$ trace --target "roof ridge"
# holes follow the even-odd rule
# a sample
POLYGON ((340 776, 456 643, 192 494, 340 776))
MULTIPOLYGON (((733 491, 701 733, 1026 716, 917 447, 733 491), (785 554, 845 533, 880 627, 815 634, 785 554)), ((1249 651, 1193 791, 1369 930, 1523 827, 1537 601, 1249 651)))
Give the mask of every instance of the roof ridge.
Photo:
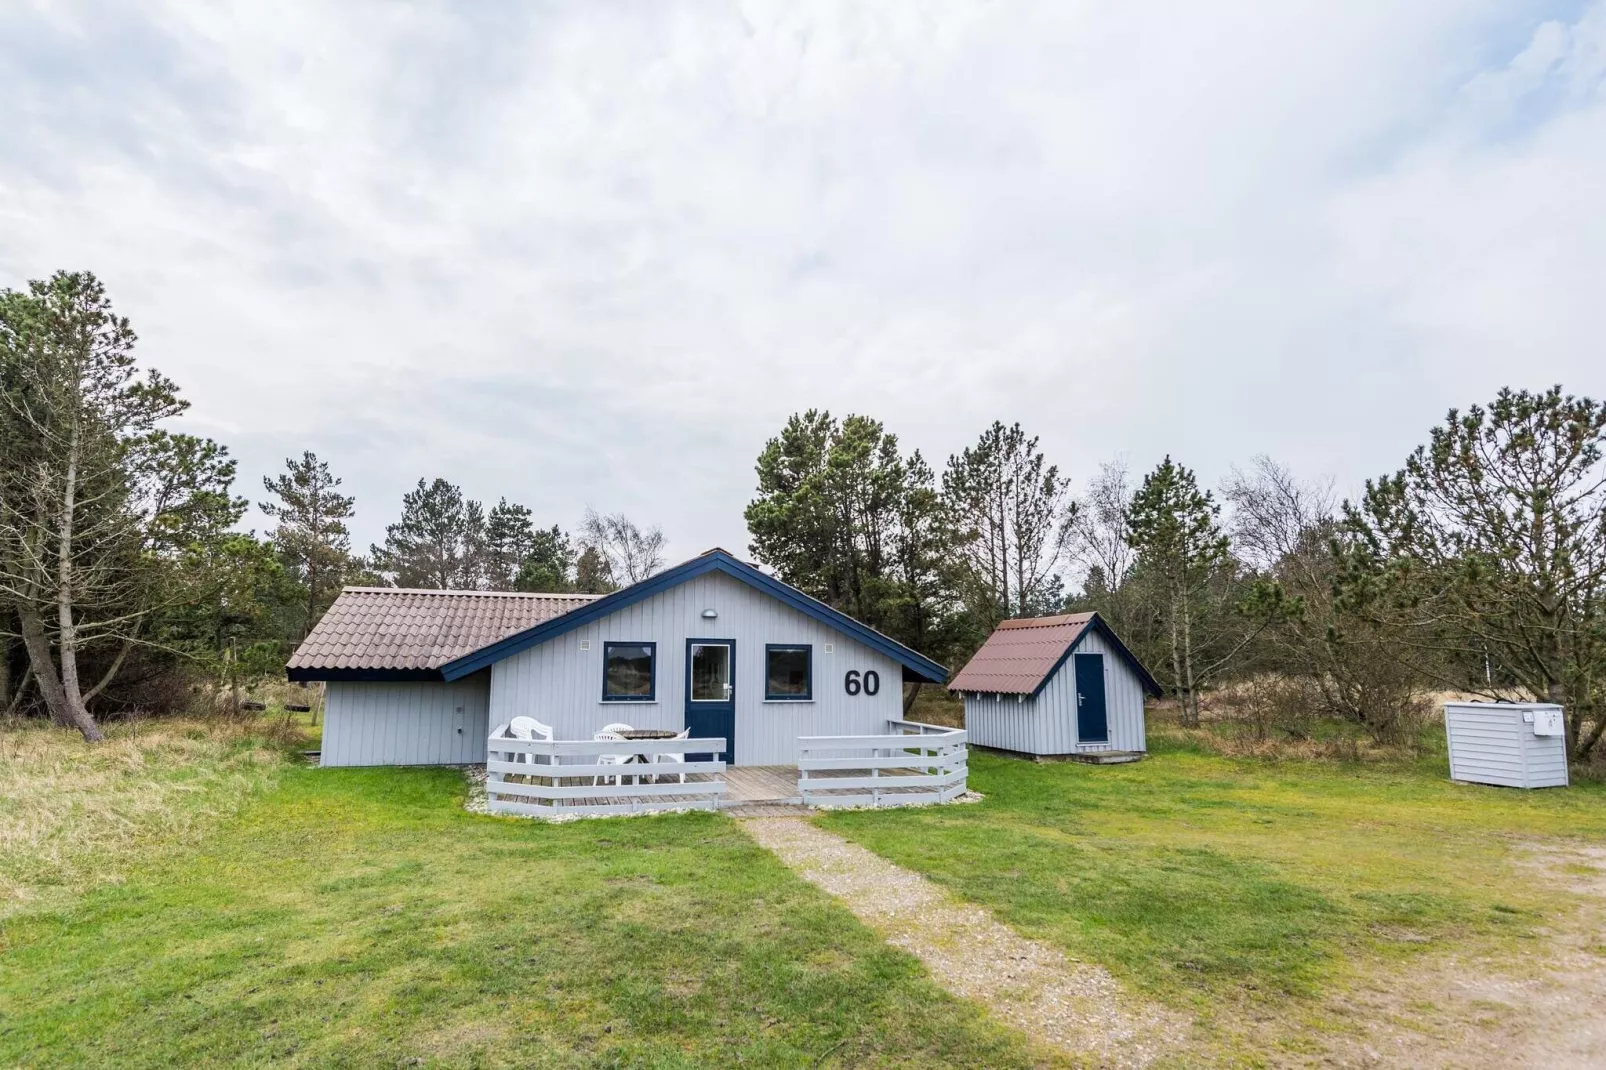
POLYGON ((466 596, 522 598, 572 599, 593 600, 603 596, 594 594, 571 592, 533 592, 444 589, 377 587, 345 586, 341 592, 388 594, 416 594, 450 596, 466 596))
POLYGON ((1021 629, 1039 627, 1058 627, 1073 623, 1084 623, 1097 615, 1096 610, 1087 612, 1049 615, 1036 617, 1012 618, 1000 622, 998 628, 1021 629))

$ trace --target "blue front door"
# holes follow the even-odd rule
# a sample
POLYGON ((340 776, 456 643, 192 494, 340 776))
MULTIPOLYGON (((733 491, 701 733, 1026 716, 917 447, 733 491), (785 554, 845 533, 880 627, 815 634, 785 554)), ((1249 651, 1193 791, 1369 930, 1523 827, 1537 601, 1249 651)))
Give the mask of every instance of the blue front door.
POLYGON ((1074 654, 1077 702, 1078 743, 1105 743, 1109 742, 1103 654, 1074 654))
MULTIPOLYGON (((685 726, 690 729, 692 738, 724 738, 727 748, 718 756, 727 763, 733 763, 735 750, 735 644, 733 640, 713 639, 689 639, 687 643, 687 657, 685 726)), ((690 761, 710 760, 710 755, 688 755, 690 761)))

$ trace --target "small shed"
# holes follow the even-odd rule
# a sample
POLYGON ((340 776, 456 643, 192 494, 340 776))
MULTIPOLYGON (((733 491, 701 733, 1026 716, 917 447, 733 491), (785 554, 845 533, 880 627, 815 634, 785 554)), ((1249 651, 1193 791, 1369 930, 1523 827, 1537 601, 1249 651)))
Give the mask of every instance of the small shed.
POLYGON ((1140 754, 1146 751, 1145 694, 1161 695, 1159 684, 1096 612, 1011 620, 1003 622, 948 685, 949 692, 963 695, 968 738, 972 745, 1037 756, 1073 756, 1083 754, 1140 754))
POLYGON ((1521 788, 1566 787, 1569 779, 1563 710, 1560 705, 1536 703, 1449 702, 1444 706, 1451 780, 1521 788))

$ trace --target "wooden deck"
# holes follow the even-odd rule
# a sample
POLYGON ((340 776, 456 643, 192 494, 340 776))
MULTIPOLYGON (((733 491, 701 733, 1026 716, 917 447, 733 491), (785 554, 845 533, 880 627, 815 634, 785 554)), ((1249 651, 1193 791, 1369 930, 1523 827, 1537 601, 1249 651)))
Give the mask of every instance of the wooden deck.
POLYGON ((803 805, 798 785, 798 770, 793 766, 737 766, 725 770, 726 792, 720 803, 720 810, 736 818, 794 816, 810 813, 803 805))
POLYGON ((794 766, 734 766, 726 769, 724 776, 727 785, 723 805, 731 806, 767 803, 774 804, 801 804, 801 796, 798 786, 798 769, 794 766))

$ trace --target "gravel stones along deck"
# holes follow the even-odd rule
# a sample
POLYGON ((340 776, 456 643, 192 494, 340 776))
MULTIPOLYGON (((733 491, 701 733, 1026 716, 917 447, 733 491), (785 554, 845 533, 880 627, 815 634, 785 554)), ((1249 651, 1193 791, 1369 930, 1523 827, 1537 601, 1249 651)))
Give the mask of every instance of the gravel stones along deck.
POLYGON ((741 822, 751 836, 806 879, 842 901, 861 920, 891 944, 918 957, 938 983, 953 994, 979 1002, 1000 1019, 1044 1044, 1107 1066, 1144 1066, 1166 1055, 1175 1058, 1190 1029, 1179 1017, 1136 998, 1100 967, 1071 961, 1057 948, 1022 937, 981 908, 958 901, 930 881, 798 817, 760 817, 741 822))

